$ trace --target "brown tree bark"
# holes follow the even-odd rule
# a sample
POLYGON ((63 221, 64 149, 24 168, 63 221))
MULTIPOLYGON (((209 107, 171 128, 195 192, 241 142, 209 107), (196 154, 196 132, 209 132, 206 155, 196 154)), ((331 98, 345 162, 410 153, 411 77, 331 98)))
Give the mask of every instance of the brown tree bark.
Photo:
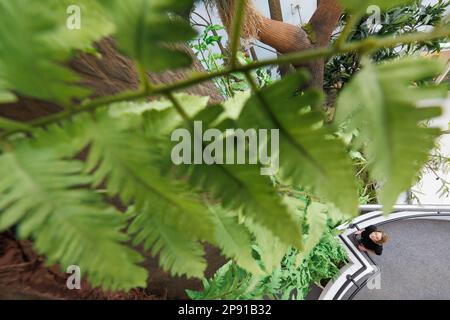
MULTIPOLYGON (((283 15, 280 0, 268 0, 270 15, 270 19, 282 22, 283 20, 283 15)), ((291 67, 287 65, 283 65, 278 67, 278 71, 280 75, 282 77, 288 73, 291 67)))
MULTIPOLYGON (((256 10, 250 1, 247 6, 247 20, 244 22, 250 26, 244 26, 243 30, 253 30, 252 34, 244 33, 242 37, 255 38, 272 47, 282 54, 290 53, 309 49, 313 48, 326 46, 330 40, 331 35, 337 24, 342 13, 342 9, 337 0, 321 0, 318 4, 317 9, 307 25, 309 27, 301 26, 295 26, 288 23, 264 17, 256 10)), ((319 59, 310 63, 294 66, 300 68, 304 67, 309 70, 311 77, 310 85, 322 89, 323 85, 324 59, 319 59)), ((235 0, 219 0, 220 5, 218 6, 223 23, 227 26, 228 31, 230 31, 230 23, 234 10, 235 0), (227 8, 227 12, 223 11, 227 8)))
MULTIPOLYGON (((284 22, 280 22, 269 19, 265 19, 259 35, 262 42, 271 46, 281 53, 288 53, 300 51, 317 47, 323 47, 328 45, 331 35, 337 24, 342 13, 342 9, 337 0, 323 0, 318 2, 318 7, 309 22, 309 26, 308 31, 301 27, 291 25, 284 22)), ((305 68, 309 70, 311 77, 310 86, 322 89, 324 81, 324 59, 319 59, 310 63, 294 66, 298 68, 305 68)))
POLYGON ((283 17, 281 5, 280 0, 268 0, 270 15, 271 19, 279 21, 283 21, 283 17))

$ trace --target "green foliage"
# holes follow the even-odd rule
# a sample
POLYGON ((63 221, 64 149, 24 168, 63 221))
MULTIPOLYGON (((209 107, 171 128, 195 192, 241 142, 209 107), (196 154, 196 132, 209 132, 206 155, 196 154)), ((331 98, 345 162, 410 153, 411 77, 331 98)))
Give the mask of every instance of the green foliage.
POLYGON ((160 255, 160 264, 164 270, 169 271, 174 275, 185 275, 189 277, 201 277, 206 267, 206 262, 203 256, 203 247, 186 232, 187 228, 181 228, 166 222, 164 218, 160 215, 154 214, 154 210, 148 206, 144 208, 138 214, 134 214, 134 220, 129 229, 129 233, 136 235, 132 244, 136 245, 142 242, 145 250, 151 250, 152 256, 160 255))
POLYGON ((189 22, 176 15, 176 11, 181 11, 189 9, 192 5, 192 0, 124 0, 101 0, 110 15, 116 26, 116 31, 115 36, 118 42, 119 47, 124 53, 138 61, 142 66, 148 70, 155 71, 162 71, 168 68, 186 67, 190 65, 191 59, 187 53, 172 48, 176 43, 191 40, 196 34, 189 22))
POLYGON ((237 264, 250 271, 254 274, 257 274, 261 272, 252 255, 252 236, 248 229, 244 225, 239 223, 238 217, 227 212, 219 207, 210 208, 216 227, 216 241, 218 245, 222 250, 223 254, 237 262, 237 264))
POLYGON ((344 8, 350 11, 365 11, 368 7, 372 5, 380 7, 383 10, 389 9, 400 5, 404 5, 406 3, 414 1, 412 0, 340 0, 341 3, 344 8))
POLYGON ((108 194, 112 196, 119 195, 124 204, 133 203, 139 213, 130 228, 129 232, 136 235, 134 244, 144 243, 144 249, 152 249, 152 255, 160 254, 161 264, 165 269, 175 274, 185 274, 189 276, 201 276, 206 266, 202 259, 203 249, 195 240, 212 240, 214 229, 208 209, 189 192, 187 187, 180 181, 175 182, 163 177, 159 169, 153 165, 156 161, 152 158, 151 141, 146 138, 143 133, 129 132, 127 126, 123 129, 114 129, 120 119, 105 117, 102 121, 88 126, 84 132, 89 135, 91 146, 86 170, 90 172, 94 170, 93 176, 95 185, 99 185, 106 181, 108 194))
POLYGON ((18 223, 18 233, 21 238, 33 237, 37 252, 46 255, 48 264, 58 263, 64 268, 74 264, 82 266, 85 273, 93 286, 102 285, 104 289, 129 289, 140 286, 145 286, 147 276, 145 270, 135 264, 142 261, 142 257, 124 244, 129 238, 121 232, 125 228, 127 219, 112 208, 106 205, 99 194, 83 187, 91 182, 92 178, 82 173, 83 163, 73 160, 62 160, 50 150, 46 149, 37 150, 24 141, 16 145, 14 151, 3 153, 0 157, 0 174, 2 178, 0 184, 0 229, 4 230, 18 223))
POLYGON ((417 107, 417 102, 434 97, 446 97, 446 88, 436 87, 417 87, 412 83, 437 76, 442 69, 440 63, 427 59, 406 59, 380 65, 375 67, 368 63, 362 71, 355 76, 339 97, 336 118, 337 122, 342 122, 352 118, 351 124, 360 131, 364 141, 369 141, 365 145, 371 166, 370 170, 373 178, 382 185, 379 194, 380 200, 384 206, 384 210, 387 214, 396 202, 398 196, 412 184, 416 175, 427 160, 430 152, 435 145, 435 139, 440 133, 439 129, 420 127, 419 123, 441 115, 441 109, 437 107, 417 107))
MULTIPOLYGON (((411 33, 419 31, 424 28, 438 26, 444 18, 450 3, 450 1, 440 1, 434 4, 423 4, 423 1, 415 0, 407 4, 400 6, 381 12, 381 23, 370 27, 367 23, 368 15, 364 16, 358 23, 350 35, 349 41, 360 41, 372 36, 378 37, 395 35, 399 36, 406 33, 411 33)), ((328 94, 336 94, 352 77, 360 68, 360 55, 354 52, 337 55, 330 58, 326 66, 325 77, 325 88, 328 94)), ((434 39, 428 41, 402 44, 394 48, 379 48, 372 56, 373 60, 379 62, 414 54, 425 50, 433 52, 440 50, 440 43, 443 39, 434 39)), ((348 14, 344 14, 339 22, 340 27, 344 26, 348 18, 348 14)), ((334 40, 338 38, 340 34, 338 31, 334 36, 334 40)))
POLYGON ((186 228, 187 233, 191 232, 204 241, 212 238, 212 228, 207 208, 200 203, 188 192, 188 188, 180 181, 174 182, 161 176, 160 170, 152 164, 156 161, 152 159, 151 140, 147 140, 145 136, 138 131, 128 132, 124 130, 114 128, 120 120, 113 118, 106 117, 101 121, 90 124, 84 131, 89 137, 91 148, 87 162, 86 171, 91 172, 93 169, 94 186, 98 186, 106 180, 108 194, 112 197, 118 194, 124 204, 134 203, 138 211, 150 208, 166 222, 176 226, 186 228))
POLYGON ((20 122, 4 118, 3 118, 1 119, 0 120, 0 128, 4 130, 22 130, 26 131, 31 130, 31 127, 27 125, 20 122))
MULTIPOLYGON (((98 20, 93 29, 85 28, 81 31, 74 31, 75 36, 68 36, 69 32, 65 25, 66 17, 65 10, 70 1, 46 0, 45 5, 31 0, 21 1, 0 1, 0 93, 4 91, 2 102, 12 101, 13 92, 28 96, 63 104, 69 104, 72 98, 81 98, 88 95, 89 91, 77 84, 80 77, 61 64, 70 57, 72 49, 83 49, 89 44, 99 39, 110 31, 108 25, 103 24, 103 19, 98 20), (60 16, 54 12, 62 13, 60 16)), ((77 2, 84 7, 89 4, 89 10, 86 10, 86 21, 92 21, 91 17, 98 15, 98 6, 93 2, 83 0, 77 2)))
MULTIPOLYGON (((300 229, 293 218, 293 214, 283 202, 272 186, 270 180, 265 176, 260 175, 260 168, 256 165, 222 164, 209 165, 203 164, 182 165, 178 168, 182 177, 187 177, 189 182, 194 188, 198 188, 206 191, 212 199, 219 201, 224 208, 231 210, 242 210, 245 216, 256 221, 281 240, 287 244, 301 247, 300 229)), ((205 131, 209 123, 214 122, 223 111, 223 107, 215 106, 206 109, 195 116, 194 120, 198 121, 201 120, 205 131)), ((193 128, 190 124, 188 127, 191 131, 194 138, 193 128)), ((237 155, 237 151, 233 154, 237 155)))
MULTIPOLYGON (((289 298, 295 288, 297 298, 304 298, 310 283, 333 277, 346 256, 326 228, 326 222, 334 224, 357 213, 358 189, 351 161, 355 154, 348 155, 342 138, 321 110, 322 93, 315 89, 301 89, 308 77, 300 70, 273 84, 260 69, 275 62, 252 63, 241 52, 238 67, 224 69, 224 63, 209 73, 194 75, 180 82, 165 85, 149 83, 145 73, 189 66, 190 58, 177 45, 193 39, 195 32, 178 14, 193 5, 189 0, 39 1, 0 1, 0 102, 11 102, 20 97, 39 99, 63 107, 60 113, 23 124, 0 117, 0 231, 15 226, 20 237, 33 239, 37 251, 61 266, 78 265, 92 285, 113 290, 126 290, 145 285, 149 275, 139 264, 143 257, 133 248, 140 245, 153 256, 158 256, 161 267, 172 274, 201 278, 206 267, 202 244, 209 243, 219 247, 224 255, 233 260, 206 287, 206 293, 189 293, 196 298, 289 298), (168 158, 172 145, 170 134, 176 127, 192 130, 194 121, 202 121, 203 128, 279 129, 280 138, 280 170, 277 176, 261 176, 260 165, 207 164, 175 166, 168 158), (88 98, 89 91, 80 84, 80 77, 65 66, 81 50, 93 53, 94 42, 107 35, 114 37, 121 52, 136 62, 142 85, 136 90, 98 99, 88 98), (234 79, 236 86, 228 93, 235 98, 220 105, 206 107, 208 98, 174 93, 180 89, 222 76, 234 79), (82 10, 81 30, 70 30, 65 27, 67 4, 79 5, 82 10), (299 202, 287 197, 280 190, 279 181, 295 185, 294 189, 308 195, 299 202), (147 102, 148 97, 161 99, 162 94, 169 100, 147 102), (112 204, 118 202, 127 214, 119 212, 112 204), (254 93, 235 94, 250 88, 254 93), (256 74, 257 84, 250 80, 256 74)), ((342 92, 336 123, 359 129, 361 143, 367 146, 373 177, 383 183, 381 195, 388 211, 398 193, 407 188, 425 160, 438 131, 425 127, 421 122, 439 114, 436 108, 415 108, 418 100, 441 96, 441 89, 423 87, 420 81, 437 73, 439 69, 433 62, 401 60, 385 65, 368 65, 342 92)), ((324 50, 311 49, 301 62, 324 57, 324 50)), ((370 49, 382 47, 386 40, 374 40, 370 49)), ((212 45, 221 39, 208 36, 202 40, 212 45)), ((348 1, 344 4, 350 8, 361 3, 348 1)))
MULTIPOLYGON (((210 22, 203 30, 201 34, 194 40, 190 42, 190 46, 199 60, 209 72, 217 72, 227 66, 229 58, 229 54, 225 46, 223 37, 219 35, 219 32, 225 29, 223 26, 213 24, 210 22)), ((244 75, 236 72, 231 75, 214 79, 215 84, 225 98, 231 99, 240 93, 248 91, 250 87, 244 75)), ((263 87, 272 83, 271 70, 267 68, 258 68, 253 73, 257 80, 259 86, 263 87)), ((245 65, 252 62, 247 53, 238 51, 238 59, 239 63, 245 65)))
POLYGON ((260 289, 254 287, 255 283, 252 274, 247 272, 235 264, 231 261, 230 261, 219 269, 211 280, 205 279, 203 280, 204 290, 200 292, 190 290, 186 290, 187 295, 194 300, 247 300, 256 298, 262 293, 260 289))
POLYGON ((268 229, 256 223, 249 221, 245 221, 245 224, 250 231, 254 236, 257 246, 252 248, 256 253, 261 267, 265 272, 269 274, 273 272, 279 265, 286 252, 290 246, 271 234, 268 229))
POLYGON ((195 300, 233 300, 256 299, 296 299, 303 300, 309 292, 311 284, 315 283, 321 286, 321 281, 333 279, 339 272, 340 267, 347 262, 347 254, 329 229, 322 235, 319 243, 315 245, 312 251, 303 259, 301 265, 297 263, 299 251, 293 248, 283 251, 283 258, 271 274, 258 276, 245 271, 231 261, 219 269, 212 279, 203 279, 203 291, 195 291, 187 290, 188 297, 195 300))
POLYGON ((327 212, 328 208, 320 203, 313 203, 308 206, 306 213, 306 222, 309 227, 308 230, 308 235, 304 245, 304 248, 298 256, 298 261, 300 261, 311 252, 321 239, 323 234, 327 228, 328 218, 327 212))
POLYGON ((323 123, 326 121, 325 115, 317 109, 321 102, 321 94, 312 88, 302 92, 296 92, 298 87, 306 81, 305 73, 299 72, 286 76, 283 80, 261 90, 261 93, 248 100, 237 121, 237 127, 245 129, 253 128, 278 129, 280 133, 280 175, 284 180, 299 185, 309 186, 318 194, 334 204, 342 211, 352 215, 357 213, 357 199, 356 188, 352 166, 340 141, 331 139, 332 129, 323 123))

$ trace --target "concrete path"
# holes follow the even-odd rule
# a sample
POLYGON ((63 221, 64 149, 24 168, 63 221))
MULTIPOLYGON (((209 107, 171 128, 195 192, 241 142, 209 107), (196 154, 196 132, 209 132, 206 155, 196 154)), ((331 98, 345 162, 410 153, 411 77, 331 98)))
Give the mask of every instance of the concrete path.
POLYGON ((405 220, 387 223, 378 227, 388 233, 391 240, 384 246, 383 256, 370 255, 381 270, 381 276, 380 289, 370 289, 366 286, 359 291, 353 299, 358 300, 375 300, 380 299, 395 300, 418 299, 450 299, 450 221, 426 220, 405 220))

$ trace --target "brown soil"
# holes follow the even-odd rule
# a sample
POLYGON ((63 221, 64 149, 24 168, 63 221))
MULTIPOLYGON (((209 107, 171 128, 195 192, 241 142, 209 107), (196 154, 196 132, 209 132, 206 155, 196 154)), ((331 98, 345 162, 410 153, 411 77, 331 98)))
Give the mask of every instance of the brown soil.
POLYGON ((0 234, 0 299, 83 299, 98 300, 96 299, 109 300, 111 299, 118 300, 128 299, 133 300, 147 300, 164 299, 164 297, 159 297, 148 294, 145 290, 141 289, 132 290, 128 293, 105 293, 98 289, 94 289, 90 288, 86 281, 82 281, 82 290, 69 290, 66 286, 66 282, 69 275, 61 272, 58 266, 46 267, 43 257, 37 255, 32 248, 30 242, 26 241, 17 241, 14 237, 12 232, 8 231, 0 234))

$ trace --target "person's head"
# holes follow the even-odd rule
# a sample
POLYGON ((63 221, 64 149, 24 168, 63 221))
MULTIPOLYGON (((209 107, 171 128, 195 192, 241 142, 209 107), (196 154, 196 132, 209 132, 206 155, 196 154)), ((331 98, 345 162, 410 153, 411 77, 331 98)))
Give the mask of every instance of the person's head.
POLYGON ((388 241, 388 237, 386 233, 380 230, 378 230, 373 232, 372 232, 369 236, 372 241, 376 243, 381 245, 382 244, 388 241))

